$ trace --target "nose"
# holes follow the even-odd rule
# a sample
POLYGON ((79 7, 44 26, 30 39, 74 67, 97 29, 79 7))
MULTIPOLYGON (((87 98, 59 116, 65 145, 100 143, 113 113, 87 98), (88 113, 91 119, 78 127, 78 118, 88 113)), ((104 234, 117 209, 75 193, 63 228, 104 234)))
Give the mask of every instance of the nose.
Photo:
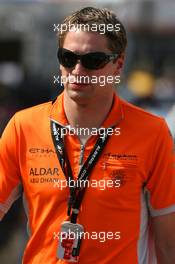
POLYGON ((85 73, 86 70, 82 65, 80 61, 81 60, 77 60, 77 64, 75 66, 72 71, 72 74, 79 75, 83 73, 85 73))

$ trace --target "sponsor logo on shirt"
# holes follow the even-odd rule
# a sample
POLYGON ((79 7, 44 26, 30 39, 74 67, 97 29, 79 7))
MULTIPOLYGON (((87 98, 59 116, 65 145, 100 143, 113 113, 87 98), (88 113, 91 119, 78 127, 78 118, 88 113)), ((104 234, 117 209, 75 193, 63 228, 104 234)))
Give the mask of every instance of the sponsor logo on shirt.
POLYGON ((55 156, 56 153, 54 149, 47 147, 49 148, 45 147, 47 148, 42 147, 44 148, 40 147, 30 147, 28 151, 31 156, 34 157, 47 157, 47 158, 55 156))
POLYGON ((128 181, 132 179, 128 176, 127 175, 125 171, 124 170, 120 170, 120 169, 118 170, 114 170, 109 174, 111 175, 109 175, 111 179, 112 179, 114 183, 118 182, 120 184, 120 188, 121 187, 126 184, 127 180, 128 181))
POLYGON ((106 161, 107 159, 110 160, 121 160, 119 161, 126 160, 133 160, 137 161, 138 160, 138 156, 135 154, 118 153, 113 153, 107 152, 109 153, 105 153, 103 156, 103 157, 106 161))
POLYGON ((59 169, 57 168, 30 168, 30 170, 29 175, 32 176, 46 176, 44 175, 49 176, 47 175, 51 176, 50 175, 52 176, 55 175, 59 175, 59 169))
POLYGON ((54 183, 58 181, 59 181, 59 168, 53 167, 55 168, 47 167, 48 168, 41 167, 39 168, 35 167, 31 167, 29 170, 29 179, 30 183, 42 183, 46 184, 50 183, 54 183))

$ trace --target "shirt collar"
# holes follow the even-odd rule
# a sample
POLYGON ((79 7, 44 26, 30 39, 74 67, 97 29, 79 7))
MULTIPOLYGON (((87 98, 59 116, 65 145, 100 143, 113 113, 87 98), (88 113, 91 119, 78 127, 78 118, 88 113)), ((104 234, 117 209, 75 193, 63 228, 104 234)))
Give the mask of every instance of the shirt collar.
MULTIPOLYGON (((121 120, 123 120, 124 116, 122 105, 120 98, 114 92, 113 103, 111 109, 107 117, 103 123, 101 127, 102 127, 106 128, 115 126, 120 123, 121 120)), ((50 119, 54 121, 64 127, 69 126, 69 124, 65 114, 63 101, 64 95, 64 91, 62 94, 57 97, 57 98, 53 103, 51 107, 50 115, 50 119)))

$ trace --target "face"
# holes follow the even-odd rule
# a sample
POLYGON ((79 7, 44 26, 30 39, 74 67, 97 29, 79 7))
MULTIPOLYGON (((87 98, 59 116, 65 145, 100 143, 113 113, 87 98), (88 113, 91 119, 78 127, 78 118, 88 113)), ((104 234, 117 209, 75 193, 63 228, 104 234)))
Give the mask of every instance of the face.
MULTIPOLYGON (((82 63, 78 61, 74 67, 70 68, 66 68, 60 65, 61 74, 65 81, 67 76, 72 76, 70 82, 64 83, 65 91, 65 96, 67 96, 73 100, 80 103, 87 103, 95 99, 96 101, 101 99, 102 97, 109 96, 109 94, 113 94, 114 84, 105 82, 104 86, 100 85, 104 77, 99 76, 105 76, 105 81, 108 76, 113 76, 113 79, 116 75, 120 75, 120 71, 123 63, 123 58, 116 59, 118 60, 108 62, 103 68, 94 70, 87 69, 80 64, 82 63), (88 76, 88 78, 80 78, 80 76, 88 76), (97 83, 95 82, 97 79, 97 83)), ((69 50, 78 54, 84 54, 92 52, 104 52, 108 54, 112 54, 111 50, 109 50, 107 43, 107 39, 104 35, 94 32, 77 31, 68 32, 66 36, 64 41, 63 48, 69 50)))

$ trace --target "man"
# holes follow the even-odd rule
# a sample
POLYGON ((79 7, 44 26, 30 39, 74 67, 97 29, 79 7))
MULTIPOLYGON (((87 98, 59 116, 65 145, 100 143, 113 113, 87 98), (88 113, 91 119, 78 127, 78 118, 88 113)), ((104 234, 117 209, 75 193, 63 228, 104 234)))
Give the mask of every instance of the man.
POLYGON ((115 77, 119 75, 123 66, 126 43, 126 34, 123 26, 111 11, 89 7, 80 10, 65 19, 63 24, 72 25, 68 31, 59 33, 59 46, 58 55, 62 79, 64 79, 64 92, 55 100, 17 113, 8 124, 1 138, 0 153, 0 206, 1 218, 7 212, 13 201, 21 194, 21 184, 23 188, 24 202, 28 217, 28 228, 30 236, 23 258, 23 263, 32 264, 54 263, 107 264, 115 263, 124 264, 146 263, 175 264, 175 168, 172 139, 164 120, 146 112, 120 99, 114 92, 115 77), (111 25, 104 34, 100 33, 100 24, 111 25), (100 76, 105 77, 106 82, 104 86, 99 84, 100 76), (81 24, 90 25, 85 30, 78 28, 81 24), (98 25, 96 33, 94 30, 94 24, 98 25), (115 26, 120 24, 120 30, 115 26), (154 246, 156 250, 156 256, 154 252, 154 246))

